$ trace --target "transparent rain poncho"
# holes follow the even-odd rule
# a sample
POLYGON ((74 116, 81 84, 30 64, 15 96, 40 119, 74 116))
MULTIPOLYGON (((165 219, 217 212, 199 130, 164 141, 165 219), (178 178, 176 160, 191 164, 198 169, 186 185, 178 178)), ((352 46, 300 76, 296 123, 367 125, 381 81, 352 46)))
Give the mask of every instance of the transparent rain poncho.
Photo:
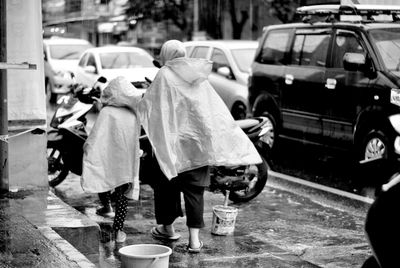
POLYGON ((211 71, 212 62, 202 59, 185 58, 185 49, 180 41, 170 40, 163 45, 160 56, 163 65, 139 105, 139 112, 142 124, 148 136, 161 169, 168 179, 175 177, 179 173, 206 165, 227 166, 254 164, 260 163, 261 159, 256 149, 248 137, 236 123, 222 100, 208 81, 207 78, 211 71))
POLYGON ((129 198, 138 200, 139 190, 139 156, 140 148, 139 144, 140 126, 139 118, 136 116, 138 103, 142 95, 132 84, 122 77, 118 77, 110 81, 102 93, 101 100, 103 106, 84 146, 83 170, 81 180, 81 185, 85 192, 96 193, 110 191, 126 183, 130 183, 131 187, 125 195, 129 198))

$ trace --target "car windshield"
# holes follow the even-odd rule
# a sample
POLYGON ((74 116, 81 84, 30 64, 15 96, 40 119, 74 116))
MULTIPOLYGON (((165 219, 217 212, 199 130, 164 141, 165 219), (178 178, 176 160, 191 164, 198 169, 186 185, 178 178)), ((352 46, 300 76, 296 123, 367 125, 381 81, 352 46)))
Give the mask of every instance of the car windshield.
POLYGON ((240 71, 247 73, 249 73, 252 61, 253 61, 255 54, 256 48, 247 48, 245 49, 233 49, 232 52, 233 57, 240 71))
POLYGON ((149 55, 144 52, 107 52, 105 53, 101 53, 100 56, 101 65, 103 69, 125 69, 137 67, 154 67, 153 62, 153 58, 149 55))
POLYGON ((72 44, 58 44, 56 45, 51 45, 50 48, 50 52, 51 58, 58 60, 78 60, 80 56, 84 51, 92 46, 89 44, 76 45, 72 44))
POLYGON ((371 30, 371 36, 378 49, 379 54, 380 54, 387 69, 399 71, 400 69, 400 28, 388 28, 386 29, 379 29, 371 30))

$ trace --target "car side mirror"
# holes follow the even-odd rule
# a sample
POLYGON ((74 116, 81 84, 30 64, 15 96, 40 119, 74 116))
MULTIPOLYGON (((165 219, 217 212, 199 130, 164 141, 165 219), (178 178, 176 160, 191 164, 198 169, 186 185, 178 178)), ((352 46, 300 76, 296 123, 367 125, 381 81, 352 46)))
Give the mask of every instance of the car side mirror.
POLYGON ((360 53, 345 53, 343 57, 343 66, 345 70, 350 71, 365 71, 366 69, 366 58, 364 54, 360 53))
POLYGON ((96 69, 95 66, 91 65, 87 65, 89 66, 85 66, 84 69, 85 72, 94 74, 96 73, 96 69))
POLYGON ((221 67, 217 69, 217 73, 229 79, 232 79, 233 77, 232 73, 229 67, 225 66, 221 67))

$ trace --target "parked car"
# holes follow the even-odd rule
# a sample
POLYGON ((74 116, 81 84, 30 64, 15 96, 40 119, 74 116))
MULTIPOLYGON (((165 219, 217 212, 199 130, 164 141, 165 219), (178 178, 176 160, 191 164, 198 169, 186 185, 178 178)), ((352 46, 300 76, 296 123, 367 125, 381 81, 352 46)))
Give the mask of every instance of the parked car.
POLYGON ((125 76, 135 87, 144 92, 148 88, 149 83, 145 78, 153 80, 159 69, 153 65, 153 58, 146 50, 136 47, 114 46, 105 46, 103 47, 91 48, 85 51, 81 56, 75 72, 77 82, 90 86, 94 84, 101 75, 109 81, 118 76, 125 76))
POLYGON ((236 119, 242 119, 247 117, 248 111, 248 90, 247 85, 251 62, 253 61, 258 42, 257 41, 237 40, 211 40, 209 41, 194 41, 184 42, 187 52, 188 57, 209 59, 213 62, 212 71, 208 78, 211 84, 226 104, 232 115, 236 119))
POLYGON ((361 163, 380 158, 398 161, 400 154, 400 25, 393 22, 382 22, 371 19, 382 13, 388 14, 390 18, 396 19, 400 13, 400 7, 393 7, 357 5, 350 7, 336 5, 300 7, 298 13, 306 16, 304 22, 269 26, 265 28, 251 68, 252 74, 249 79, 249 101, 254 116, 264 115, 270 118, 271 147, 276 146, 277 137, 342 149, 353 152, 356 160, 361 163), (359 14, 366 14, 363 18, 357 17, 358 21, 344 21, 353 18, 359 14), (319 21, 314 17, 318 14, 328 20, 319 21))
POLYGON ((71 74, 75 69, 78 63, 78 60, 82 52, 93 46, 91 43, 86 40, 81 39, 69 38, 55 37, 43 40, 44 57, 45 65, 45 79, 46 93, 48 100, 52 103, 56 102, 58 94, 62 94, 68 92, 67 86, 72 83, 71 74))

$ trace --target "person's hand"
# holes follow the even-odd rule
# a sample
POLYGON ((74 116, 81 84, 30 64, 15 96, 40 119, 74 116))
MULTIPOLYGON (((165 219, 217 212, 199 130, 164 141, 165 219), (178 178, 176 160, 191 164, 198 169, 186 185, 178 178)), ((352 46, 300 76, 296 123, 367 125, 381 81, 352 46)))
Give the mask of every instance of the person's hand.
POLYGON ((395 173, 397 174, 393 175, 391 179, 387 183, 382 185, 382 191, 386 192, 387 191, 392 187, 398 183, 400 182, 400 173, 395 173))
POLYGON ((92 99, 97 102, 100 103, 101 103, 101 102, 100 98, 93 96, 92 95, 92 99))
POLYGON ((93 96, 91 97, 94 101, 93 105, 96 107, 97 111, 100 111, 103 106, 103 105, 99 97, 95 97, 93 96))

